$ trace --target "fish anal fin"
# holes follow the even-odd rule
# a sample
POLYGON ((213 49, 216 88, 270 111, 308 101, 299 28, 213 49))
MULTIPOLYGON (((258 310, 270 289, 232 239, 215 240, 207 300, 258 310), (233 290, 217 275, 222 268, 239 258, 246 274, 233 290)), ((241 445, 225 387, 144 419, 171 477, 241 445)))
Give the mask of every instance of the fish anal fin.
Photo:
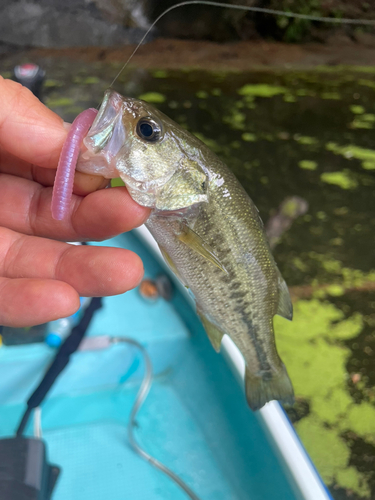
POLYGON ((282 403, 292 405, 294 402, 294 393, 292 385, 284 365, 283 365, 276 371, 268 372, 258 375, 251 372, 248 367, 246 367, 245 376, 245 390, 247 401, 251 409, 254 411, 258 410, 271 400, 278 400, 282 403))
POLYGON ((277 314, 291 321, 293 317, 293 308, 291 299, 288 288, 285 281, 282 277, 280 272, 278 270, 278 283, 279 299, 277 311, 277 314))
POLYGON ((209 339, 212 345, 216 352, 220 352, 221 343, 224 333, 214 324, 208 319, 206 315, 198 310, 198 314, 201 320, 206 332, 209 339))
POLYGON ((194 231, 189 227, 185 225, 182 232, 178 237, 179 240, 185 244, 194 251, 206 259, 217 267, 222 271, 228 275, 227 271, 213 251, 207 243, 194 231))

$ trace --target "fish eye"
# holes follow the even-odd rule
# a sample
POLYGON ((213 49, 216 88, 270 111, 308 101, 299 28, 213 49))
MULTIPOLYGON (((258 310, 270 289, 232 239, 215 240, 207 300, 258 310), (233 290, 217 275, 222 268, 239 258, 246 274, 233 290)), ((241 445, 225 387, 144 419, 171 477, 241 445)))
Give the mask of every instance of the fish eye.
POLYGON ((154 142, 158 141, 161 137, 161 126, 156 121, 149 117, 143 117, 138 121, 136 130, 138 135, 140 138, 149 142, 154 142))

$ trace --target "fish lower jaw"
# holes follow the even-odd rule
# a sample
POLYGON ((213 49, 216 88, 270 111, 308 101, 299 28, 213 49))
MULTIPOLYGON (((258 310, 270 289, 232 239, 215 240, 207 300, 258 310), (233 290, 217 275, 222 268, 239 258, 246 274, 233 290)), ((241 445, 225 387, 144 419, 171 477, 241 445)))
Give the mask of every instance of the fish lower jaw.
POLYGON ((100 176, 104 177, 108 179, 118 178, 119 174, 117 170, 113 167, 109 165, 107 161, 102 157, 96 155, 92 155, 87 151, 81 155, 78 161, 76 169, 78 171, 86 174, 100 176))

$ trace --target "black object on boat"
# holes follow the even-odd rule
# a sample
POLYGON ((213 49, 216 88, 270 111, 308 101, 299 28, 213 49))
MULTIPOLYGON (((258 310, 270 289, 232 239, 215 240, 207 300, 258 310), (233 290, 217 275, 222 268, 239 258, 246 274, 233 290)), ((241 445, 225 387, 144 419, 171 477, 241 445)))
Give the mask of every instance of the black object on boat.
POLYGON ((33 92, 33 94, 41 100, 43 83, 45 78, 45 71, 37 65, 33 63, 28 63, 26 64, 18 65, 14 67, 13 74, 14 80, 26 87, 33 92))
POLYGON ((91 300, 79 323, 73 328, 71 333, 62 344, 41 382, 34 392, 27 401, 27 408, 21 420, 17 430, 17 436, 22 436, 32 410, 38 407, 41 403, 57 378, 67 365, 69 363, 70 357, 78 348, 95 312, 102 306, 102 298, 96 297, 91 300))
POLYGON ((18 437, 0 439, 0 498, 3 500, 50 500, 60 469, 57 467, 48 463, 45 443, 41 439, 18 437))

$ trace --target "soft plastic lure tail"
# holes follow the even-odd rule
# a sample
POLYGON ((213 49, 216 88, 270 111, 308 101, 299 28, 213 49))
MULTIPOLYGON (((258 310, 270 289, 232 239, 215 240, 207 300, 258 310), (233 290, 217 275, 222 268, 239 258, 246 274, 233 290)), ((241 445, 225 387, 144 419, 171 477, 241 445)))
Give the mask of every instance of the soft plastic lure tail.
POLYGON ((87 134, 91 126, 94 121, 98 111, 94 107, 84 111, 77 116, 73 122, 63 146, 60 156, 54 183, 51 206, 52 216, 55 220, 62 220, 68 215, 69 211, 70 203, 72 197, 75 169, 83 139, 87 134))

